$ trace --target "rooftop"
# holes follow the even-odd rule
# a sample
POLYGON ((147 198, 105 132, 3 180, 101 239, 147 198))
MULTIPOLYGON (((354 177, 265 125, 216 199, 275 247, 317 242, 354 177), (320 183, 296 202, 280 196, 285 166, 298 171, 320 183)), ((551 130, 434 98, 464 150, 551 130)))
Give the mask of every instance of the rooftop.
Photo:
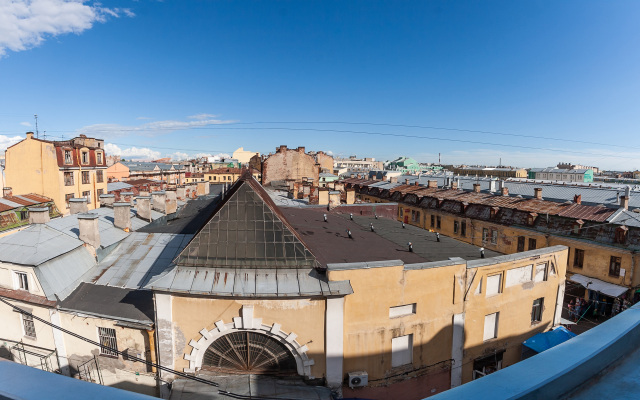
POLYGON ((31 206, 52 201, 52 199, 40 195, 34 194, 26 194, 24 195, 20 195, 0 197, 0 212, 2 212, 17 208, 21 208, 27 206, 31 206))

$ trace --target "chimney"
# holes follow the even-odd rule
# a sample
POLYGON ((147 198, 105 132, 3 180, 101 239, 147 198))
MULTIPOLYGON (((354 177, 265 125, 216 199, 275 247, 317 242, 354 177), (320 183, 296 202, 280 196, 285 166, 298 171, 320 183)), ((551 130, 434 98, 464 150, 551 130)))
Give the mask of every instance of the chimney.
POLYGON ((405 185, 409 185, 409 180, 407 177, 405 180, 405 185))
POLYGON ((144 197, 146 196, 150 196, 150 193, 148 189, 143 189, 145 190, 140 190, 138 194, 140 194, 138 195, 144 197))
POLYGON ((418 186, 419 184, 419 180, 416 180, 414 183, 415 186, 418 186))
POLYGON ((123 230, 128 231, 131 229, 131 221, 130 216, 131 218, 130 211, 131 207, 130 203, 126 202, 118 202, 114 204, 114 226, 123 230))
POLYGON ((73 214, 84 213, 88 212, 87 199, 82 197, 80 198, 72 198, 69 200, 70 214, 73 214))
POLYGON ((397 176, 394 176, 390 177, 390 183, 398 183, 398 178, 397 176))
POLYGON ((451 188, 454 189, 458 189, 458 182, 457 180, 453 180, 451 184, 451 188))
POLYGON ((581 204, 581 195, 576 195, 578 194, 574 195, 574 203, 577 204, 581 204))
POLYGON ((437 180, 428 180, 427 187, 428 188, 437 188, 437 180))
POLYGON ((534 188, 534 195, 535 199, 541 200, 542 198, 542 188, 534 188))
POLYGON ((620 199, 620 208, 625 209, 623 210, 628 210, 629 204, 629 197, 627 196, 621 196, 620 199))
POLYGON ((479 193, 481 190, 481 185, 477 183, 473 184, 473 190, 474 192, 479 193))
POLYGON ((10 187, 4 187, 3 190, 3 197, 12 196, 12 188, 10 187))
POLYGON ((151 196, 140 196, 136 198, 137 206, 137 213, 138 217, 142 218, 143 220, 151 222, 152 221, 151 212, 151 196))
POLYGON ((383 180, 381 181, 386 181, 384 182, 388 181, 388 178, 386 174, 383 174, 381 179, 383 180))
POLYGON ((305 147, 299 147, 296 149, 298 153, 303 154, 305 153, 305 147))
POLYGON ((286 145, 282 145, 277 148, 276 149, 276 153, 282 153, 286 152, 287 148, 287 146, 286 145))
POLYGON ((50 221, 49 208, 45 207, 28 207, 29 215, 29 224, 44 224, 50 221))
POLYGON ((184 201, 186 200, 186 189, 184 186, 180 186, 176 188, 176 196, 177 200, 184 201))
POLYGON ((165 210, 167 215, 175 213, 177 210, 177 197, 176 190, 168 189, 166 192, 166 198, 165 200, 166 204, 166 208, 165 210))
POLYGON ((166 215, 166 192, 162 191, 156 191, 151 193, 152 203, 152 209, 162 213, 166 215))
POLYGON ((32 139, 34 135, 34 132, 26 132, 26 135, 27 139, 32 139))
POLYGON ((509 196, 509 189, 505 186, 503 186, 501 190, 502 194, 502 196, 509 196))
POLYGON ((120 195, 120 201, 123 202, 129 202, 133 207, 134 203, 134 193, 132 192, 121 192, 120 195))
POLYGON ((77 216, 79 227, 79 239, 88 245, 92 246, 95 250, 100 247, 100 238, 98 224, 98 214, 90 213, 78 213, 77 216))
POLYGON ((113 207, 113 205, 115 201, 115 195, 113 194, 103 194, 99 196, 99 199, 101 207, 113 207))
POLYGON ((350 173, 350 177, 352 178, 355 178, 356 176, 356 175, 352 173, 351 175, 350 173))
POLYGON ((494 180, 491 180, 490 183, 490 192, 492 192, 492 193, 497 191, 497 184, 498 182, 494 180))

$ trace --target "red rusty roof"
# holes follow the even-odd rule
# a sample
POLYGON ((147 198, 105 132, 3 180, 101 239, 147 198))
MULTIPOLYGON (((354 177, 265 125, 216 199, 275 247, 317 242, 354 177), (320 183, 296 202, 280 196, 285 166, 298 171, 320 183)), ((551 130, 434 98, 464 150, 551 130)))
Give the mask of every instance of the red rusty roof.
POLYGON ((57 302, 49 300, 45 297, 32 294, 27 291, 21 290, 15 290, 3 288, 0 288, 0 297, 8 298, 25 302, 32 304, 54 307, 57 302))
POLYGON ((32 206, 38 204, 50 202, 52 201, 52 199, 42 196, 34 194, 25 194, 27 195, 11 196, 7 196, 0 198, 0 212, 2 212, 14 209, 19 207, 3 203, 3 200, 14 203, 18 204, 21 206, 32 206))

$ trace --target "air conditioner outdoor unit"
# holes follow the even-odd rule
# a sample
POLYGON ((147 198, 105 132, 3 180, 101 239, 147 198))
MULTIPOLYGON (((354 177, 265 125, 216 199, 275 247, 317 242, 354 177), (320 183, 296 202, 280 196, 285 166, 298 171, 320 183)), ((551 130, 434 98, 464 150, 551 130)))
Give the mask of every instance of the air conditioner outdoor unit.
POLYGON ((367 386, 368 384, 368 373, 365 371, 358 371, 354 372, 348 373, 348 384, 350 388, 361 387, 367 386))

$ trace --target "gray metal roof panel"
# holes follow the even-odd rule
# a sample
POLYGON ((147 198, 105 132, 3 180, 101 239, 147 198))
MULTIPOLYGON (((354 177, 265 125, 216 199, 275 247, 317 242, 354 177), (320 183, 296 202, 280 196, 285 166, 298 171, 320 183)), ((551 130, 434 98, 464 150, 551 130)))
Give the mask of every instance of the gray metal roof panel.
POLYGON ((107 183, 107 192, 110 192, 118 190, 127 189, 133 187, 133 186, 124 182, 113 182, 111 183, 107 183))
POLYGON ((25 207, 25 205, 13 202, 3 198, 0 198, 0 204, 3 204, 13 208, 21 207, 25 207))
POLYGON ((233 294, 235 285, 235 281, 238 276, 238 272, 234 269, 217 268, 213 273, 214 277, 213 284, 211 288, 211 293, 217 294, 228 295, 233 294))
POLYGON ((301 291, 299 283, 299 275, 297 270, 290 271, 281 269, 277 271, 277 277, 276 282, 278 295, 283 296, 294 294, 299 295, 301 291))
POLYGON ((196 271, 195 268, 178 268, 175 273, 173 281, 171 285, 171 291, 180 292, 189 292, 193 284, 196 271))
POLYGON ((244 268, 238 271, 237 270, 236 278, 234 282, 234 289, 233 294, 239 296, 253 296, 256 292, 256 279, 255 277, 256 273, 255 269, 244 268))
POLYGON ((33 224, 25 229, 10 235, 0 238, 0 261, 17 264, 37 266, 45 262, 82 246, 83 242, 42 224, 33 224))
POLYGON ((257 269, 255 276, 255 295, 260 296, 278 296, 278 282, 276 278, 277 274, 277 269, 257 269))
POLYGON ((96 262, 94 258, 86 249, 80 247, 68 253, 42 264, 35 269, 35 272, 46 296, 50 300, 56 300, 56 296, 63 301, 81 282, 83 276, 95 266, 96 262))

